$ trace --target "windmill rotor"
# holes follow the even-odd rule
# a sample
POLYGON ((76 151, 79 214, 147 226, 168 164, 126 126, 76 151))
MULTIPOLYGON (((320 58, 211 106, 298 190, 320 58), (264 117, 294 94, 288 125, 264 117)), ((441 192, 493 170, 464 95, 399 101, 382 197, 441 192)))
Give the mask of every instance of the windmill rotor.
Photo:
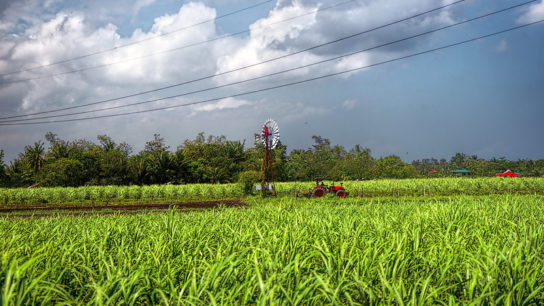
POLYGON ((280 135, 279 130, 278 124, 272 119, 268 119, 264 124, 260 136, 259 134, 261 142, 269 149, 274 149, 276 146, 279 140, 280 135))

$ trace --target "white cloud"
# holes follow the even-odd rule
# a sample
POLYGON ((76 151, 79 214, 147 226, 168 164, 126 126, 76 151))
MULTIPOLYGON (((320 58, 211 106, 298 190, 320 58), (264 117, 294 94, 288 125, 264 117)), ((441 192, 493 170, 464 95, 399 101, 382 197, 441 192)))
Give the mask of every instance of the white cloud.
POLYGON ((538 21, 544 19, 544 1, 540 1, 539 3, 536 3, 530 6, 526 11, 518 20, 519 23, 529 23, 538 21))
MULTIPOLYGON (((286 22, 280 21, 313 11, 323 6, 312 1, 280 1, 267 17, 258 20, 249 26, 250 36, 246 38, 228 38, 174 52, 165 53, 136 61, 129 61, 99 69, 94 69, 78 74, 71 74, 28 82, 25 86, 25 96, 16 111, 28 111, 45 109, 53 106, 95 101, 193 79, 197 77, 227 71, 277 57, 343 36, 360 31, 437 6, 433 0, 413 0, 401 1, 387 0, 379 2, 365 1, 359 5, 348 5, 312 13, 286 22)), ((181 7, 177 13, 157 17, 148 32, 137 28, 127 37, 121 35, 117 26, 111 23, 96 27, 89 19, 89 14, 77 10, 58 12, 45 20, 31 19, 30 13, 19 8, 20 17, 30 24, 21 35, 11 37, 0 43, 0 68, 4 73, 22 68, 48 64, 63 59, 150 39, 146 42, 88 58, 51 67, 42 71, 29 71, 21 74, 7 76, 7 80, 38 77, 43 73, 48 74, 122 61, 128 58, 141 57, 156 51, 169 49, 213 38, 217 36, 215 23, 208 23, 169 35, 153 38, 217 16, 215 10, 201 3, 189 2, 181 7)), ((374 45, 382 40, 390 40, 409 31, 414 32, 452 21, 448 10, 410 22, 410 27, 395 27, 347 41, 338 45, 321 48, 219 77, 214 82, 221 83, 241 80, 316 62, 365 46, 374 45)), ((370 64, 372 59, 383 55, 377 52, 356 55, 326 64, 309 67, 259 82, 265 84, 337 72, 370 64)), ((135 11, 152 4, 156 0, 141 0, 132 5, 135 11)), ((58 1, 53 1, 46 6, 54 7, 58 1)), ((396 49, 379 52, 386 54, 391 51, 400 52, 396 49)), ((45 11, 43 4, 34 4, 45 11)), ((0 111, 10 112, 3 107, 0 111)))
MULTIPOLYGON (((166 35, 153 39, 152 38, 216 16, 215 10, 200 3, 188 3, 180 8, 176 14, 165 15, 155 19, 152 27, 147 33, 137 28, 130 37, 121 37, 115 24, 107 24, 102 27, 94 28, 87 22, 86 15, 80 12, 59 12, 49 20, 36 22, 25 30, 24 34, 0 43, 0 72, 16 71, 22 68, 44 65, 99 50, 103 50, 144 40, 150 41, 77 61, 69 62, 37 70, 33 70, 4 77, 7 81, 34 77, 87 67, 122 61, 127 58, 144 56, 158 50, 164 50, 209 39, 216 36, 214 23, 205 24, 179 32, 174 35, 166 35)), ((18 108, 0 106, 0 112, 8 113, 34 111, 105 99, 158 87, 190 79, 197 75, 212 75, 216 69, 214 61, 208 59, 218 57, 215 53, 221 51, 210 44, 176 52, 172 52, 135 61, 129 61, 99 69, 89 70, 83 73, 62 75, 52 78, 45 78, 17 84, 24 84, 24 98, 19 101, 18 108)), ((0 90, 0 96, 9 87, 3 86, 0 90)))
POLYGON ((251 103, 250 101, 232 98, 233 97, 228 97, 230 98, 226 98, 214 103, 201 104, 193 107, 194 112, 195 111, 201 111, 208 112, 227 109, 235 109, 244 106, 250 105, 251 103))
MULTIPOLYGON (((278 22, 306 12, 314 11, 321 6, 312 1, 280 1, 267 17, 259 20, 250 26, 251 34, 247 40, 241 42, 234 52, 218 57, 217 62, 219 72, 228 71, 254 63, 284 56, 297 51, 376 27, 436 7, 436 1, 426 0, 409 0, 403 1, 387 0, 385 1, 364 1, 360 4, 319 11, 304 17, 290 20, 282 23, 278 22)), ((236 81, 310 64, 336 56, 374 46, 453 22, 452 13, 447 9, 438 13, 430 14, 418 19, 408 21, 406 24, 397 25, 340 42, 281 59, 268 64, 261 65, 219 77, 218 82, 236 81)), ((287 79, 299 76, 312 76, 343 71, 368 65, 376 58, 382 58, 390 53, 405 52, 420 43, 426 43, 425 39, 414 41, 344 58, 338 61, 309 67, 289 73, 287 79)))
MULTIPOLYGON (((377 1, 363 0, 331 9, 317 12, 285 22, 279 22, 330 4, 312 0, 281 1, 266 16, 249 25, 250 35, 246 37, 232 37, 185 49, 78 73, 0 86, 0 113, 7 115, 22 112, 32 112, 98 101, 177 83, 263 61, 335 39, 436 7, 436 0, 387 0, 377 1)), ((126 24, 142 9, 151 7, 156 0, 141 0, 137 2, 120 0, 112 8, 110 0, 96 0, 91 2, 26 0, 13 2, 0 20, 0 73, 41 65, 84 54, 150 39, 146 42, 80 60, 0 78, 7 80, 38 77, 43 74, 49 74, 116 62, 207 40, 218 36, 218 27, 212 22, 154 39, 150 38, 216 17, 216 10, 199 2, 189 2, 180 7, 178 11, 157 17, 149 28, 126 30, 126 24)), ((294 125, 297 121, 324 120, 331 110, 317 97, 311 97, 306 100, 296 97, 284 102, 282 96, 270 98, 267 93, 251 101, 231 98, 187 108, 178 108, 168 112, 154 112, 140 115, 79 122, 72 125, 63 124, 9 129, 6 133, 26 134, 18 138, 29 144, 29 134, 36 135, 35 140, 43 138, 44 131, 64 130, 61 136, 71 139, 86 135, 92 139, 98 134, 111 134, 119 141, 125 141, 137 145, 143 131, 152 137, 153 132, 170 133, 182 129, 191 136, 202 130, 213 133, 215 126, 224 127, 230 110, 240 115, 233 126, 231 117, 228 125, 241 129, 245 123, 257 124, 269 116, 294 125), (130 135, 128 139, 118 139, 115 135, 130 135)), ((395 26, 349 40, 220 77, 215 80, 177 88, 150 96, 137 97, 109 104, 118 105, 205 88, 214 84, 241 80, 311 63, 399 38, 452 22, 453 18, 449 9, 399 26, 395 26)), ((420 39, 413 43, 350 57, 323 65, 313 66, 252 84, 239 85, 235 93, 280 83, 331 73, 366 65, 382 57, 404 52, 426 42, 420 39)), ((233 94, 232 89, 227 87, 226 92, 205 94, 143 105, 131 110, 178 104, 233 94)), ((341 105, 348 110, 356 105, 348 100, 341 105)), ((9 140, 14 152, 22 150, 9 140)), ((291 96, 291 92, 285 91, 278 95, 291 96)), ((0 142, 5 144, 4 136, 0 134, 0 142)), ((303 86, 292 91, 304 90, 303 86)))

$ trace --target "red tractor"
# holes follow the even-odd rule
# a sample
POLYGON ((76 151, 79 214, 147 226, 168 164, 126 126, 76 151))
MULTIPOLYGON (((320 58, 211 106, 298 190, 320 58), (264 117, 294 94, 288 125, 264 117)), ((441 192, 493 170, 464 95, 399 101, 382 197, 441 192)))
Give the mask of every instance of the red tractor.
POLYGON ((323 182, 323 180, 328 180, 323 178, 316 178, 316 185, 308 192, 304 194, 308 198, 312 197, 316 198, 320 198, 324 197, 327 193, 329 194, 333 194, 340 198, 345 198, 349 193, 345 191, 345 188, 343 187, 343 183, 340 183, 340 186, 335 186, 333 181, 331 186, 325 185, 323 182), (319 183, 319 180, 322 180, 321 183, 319 183))

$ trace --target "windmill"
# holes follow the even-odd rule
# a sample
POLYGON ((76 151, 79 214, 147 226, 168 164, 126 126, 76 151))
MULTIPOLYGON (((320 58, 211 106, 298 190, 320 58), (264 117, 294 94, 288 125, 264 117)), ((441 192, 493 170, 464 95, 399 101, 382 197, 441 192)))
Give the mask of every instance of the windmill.
POLYGON ((276 196, 275 188, 273 185, 274 180, 273 171, 273 160, 271 157, 271 150, 275 148, 279 140, 279 128, 276 122, 271 119, 269 119, 264 123, 261 134, 256 134, 256 140, 260 141, 264 144, 263 176, 261 186, 262 195, 265 196, 266 194, 266 190, 272 190, 272 194, 276 196))

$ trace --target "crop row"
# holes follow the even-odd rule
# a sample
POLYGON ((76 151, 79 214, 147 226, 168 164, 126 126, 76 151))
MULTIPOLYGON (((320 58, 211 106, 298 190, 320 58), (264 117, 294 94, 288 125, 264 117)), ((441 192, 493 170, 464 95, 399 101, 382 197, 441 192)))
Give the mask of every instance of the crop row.
POLYGON ((544 297, 544 197, 532 195, 500 195, 485 197, 370 199, 348 199, 335 204, 334 199, 309 200, 289 198, 260 200, 254 197, 250 209, 224 209, 200 213, 177 213, 173 210, 166 214, 44 218, 40 219, 0 219, 0 247, 2 254, 0 265, 0 282, 3 304, 237 304, 461 304, 542 305, 544 297))
MULTIPOLYGON (((163 185, 141 186, 91 186, 71 188, 40 188, 26 189, 22 188, 14 189, 0 189, 0 205, 50 204, 65 203, 99 203, 122 202, 150 202, 173 201, 199 201, 243 197, 243 187, 239 184, 192 184, 190 185, 163 185)), ((407 196, 438 195, 445 196, 456 195, 519 194, 529 194, 542 193, 544 189, 544 178, 475 178, 471 179, 463 178, 436 178, 434 179, 379 180, 365 181, 349 181, 342 183, 352 197, 407 196)), ((314 182, 287 182, 275 184, 279 196, 292 196, 310 190, 314 182)))
MULTIPOLYGON (((405 196, 442 195, 440 196, 459 195, 477 195, 500 194, 531 194, 544 192, 544 178, 434 178, 432 179, 405 179, 401 180, 395 179, 374 180, 366 181, 347 181, 342 183, 345 189, 349 192, 351 197, 405 196)), ((311 189, 315 182, 290 182, 286 183, 276 183, 276 189, 279 194, 289 194, 302 193, 311 189)), ((335 182, 336 186, 342 182, 335 182)), ((332 183, 325 181, 325 184, 332 183)))
POLYGON ((193 184, 189 185, 162 185, 140 186, 97 186, 40 188, 26 189, 22 188, 12 189, 0 189, 0 203, 4 205, 17 204, 47 204, 70 203, 94 203, 127 202, 151 202, 174 201, 198 201, 233 198, 239 198, 243 193, 242 188, 237 184, 193 184))

